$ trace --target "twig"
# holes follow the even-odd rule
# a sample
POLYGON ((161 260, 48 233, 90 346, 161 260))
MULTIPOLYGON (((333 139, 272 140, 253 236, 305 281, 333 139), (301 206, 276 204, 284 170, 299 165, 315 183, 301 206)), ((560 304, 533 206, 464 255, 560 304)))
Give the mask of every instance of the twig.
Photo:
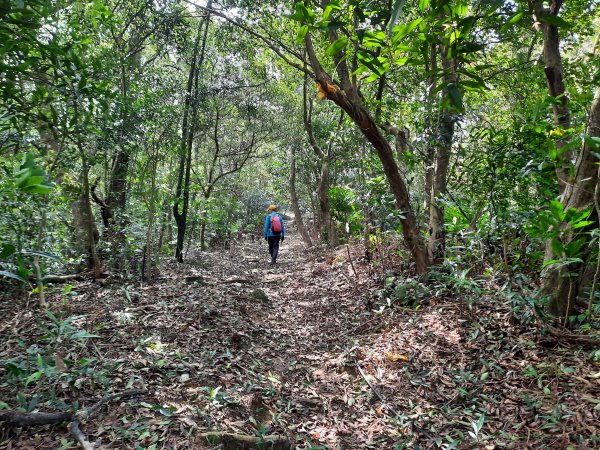
POLYGON ((394 414, 398 418, 400 415, 385 399, 373 385, 368 379, 365 374, 358 362, 355 362, 356 366, 358 370, 362 377, 371 389, 381 401, 384 407, 394 414))
POLYGON ((359 325, 356 326, 349 331, 345 331, 333 337, 335 339, 339 338, 343 336, 347 336, 353 334, 365 326, 383 317, 382 315, 378 315, 368 320, 359 325))
POLYGON ((349 245, 347 244, 346 243, 346 247, 350 263, 356 280, 358 277, 356 270, 354 266, 350 251, 349 245))
POLYGON ((84 450, 94 450, 94 446, 88 441, 86 437, 80 429, 78 421, 74 421, 69 424, 69 431, 75 438, 84 450))
POLYGON ((25 427, 52 424, 56 424, 68 421, 84 421, 89 419, 95 415, 102 406, 118 398, 129 397, 146 394, 147 390, 134 389, 104 396, 96 403, 75 413, 68 411, 50 413, 46 412, 31 412, 9 411, 0 414, 0 422, 4 422, 10 426, 25 427))
POLYGON ((147 393, 147 390, 137 389, 132 389, 121 392, 109 395, 101 398, 98 402, 91 406, 82 410, 78 411, 75 415, 76 418, 83 421, 88 420, 96 414, 102 406, 116 399, 137 396, 142 395, 147 393))
MULTIPOLYGON (((381 401, 383 407, 387 409, 391 412, 397 417, 401 417, 401 415, 392 407, 372 384, 368 379, 362 369, 360 365, 356 362, 356 366, 358 370, 362 377, 371 389, 381 401)), ((432 437, 431 433, 415 424, 415 423, 411 421, 410 425, 416 430, 431 439, 432 437)))

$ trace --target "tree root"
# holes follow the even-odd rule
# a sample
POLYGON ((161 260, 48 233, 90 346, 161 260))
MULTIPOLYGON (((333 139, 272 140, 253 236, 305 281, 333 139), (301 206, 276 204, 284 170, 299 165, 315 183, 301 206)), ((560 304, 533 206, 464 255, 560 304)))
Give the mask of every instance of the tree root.
POLYGON ((210 440, 219 441, 222 445, 223 450, 249 450, 257 448, 275 450, 291 450, 292 444, 286 436, 279 435, 254 436, 235 433, 211 431, 203 433, 199 436, 210 440))
POLYGON ((0 426, 4 425, 10 428, 19 427, 27 427, 57 424, 70 421, 68 428, 71 433, 79 443, 84 450, 93 450, 94 446, 88 441, 79 427, 79 421, 87 421, 97 414, 102 406, 114 400, 146 394, 147 390, 132 389, 102 397, 99 401, 89 407, 80 410, 76 412, 70 411, 49 413, 47 412, 31 412, 9 411, 0 414, 0 426))
POLYGON ((568 344, 572 344, 587 348, 597 348, 600 344, 600 337, 595 337, 592 335, 583 335, 564 332, 564 331, 546 324, 546 326, 542 329, 547 333, 547 337, 540 337, 537 342, 547 342, 561 345, 568 344))

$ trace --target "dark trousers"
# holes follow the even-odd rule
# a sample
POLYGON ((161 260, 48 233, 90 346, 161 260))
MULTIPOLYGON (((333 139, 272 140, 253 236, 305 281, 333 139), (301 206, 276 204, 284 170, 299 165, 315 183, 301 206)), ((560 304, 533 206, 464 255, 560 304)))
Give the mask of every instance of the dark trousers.
POLYGON ((267 238, 268 242, 269 249, 269 253, 271 256, 271 262, 275 264, 278 254, 281 236, 273 236, 267 238))

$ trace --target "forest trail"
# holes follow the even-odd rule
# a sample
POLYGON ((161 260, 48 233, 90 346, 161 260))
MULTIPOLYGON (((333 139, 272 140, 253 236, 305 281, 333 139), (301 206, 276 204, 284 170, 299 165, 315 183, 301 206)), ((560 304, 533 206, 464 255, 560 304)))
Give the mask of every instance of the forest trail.
MULTIPOLYGON (((288 231, 276 267, 270 266, 266 243, 261 239, 231 243, 231 249, 204 253, 190 253, 186 264, 167 263, 154 283, 149 285, 114 279, 77 283, 67 295, 61 285, 52 292, 51 305, 57 320, 23 304, 0 301, 0 337, 8 344, 0 353, 7 382, 0 386, 0 397, 8 404, 44 410, 60 410, 77 403, 87 407, 106 394, 133 388, 148 390, 145 396, 113 403, 81 427, 96 448, 211 449, 243 448, 238 441, 219 447, 217 440, 202 434, 215 430, 242 436, 283 435, 293 448, 355 449, 436 448, 462 443, 458 448, 493 448, 498 441, 510 448, 540 448, 526 443, 530 441, 549 448, 567 448, 572 435, 587 445, 598 432, 594 399, 599 397, 597 370, 582 354, 547 345, 510 323, 510 310, 494 301, 469 306, 434 284, 425 297, 421 295, 419 307, 388 306, 373 297, 373 290, 381 285, 360 259, 360 247, 352 248, 356 279, 344 246, 336 252, 304 249, 299 237, 288 231), (366 299, 372 299, 380 312, 368 311, 366 299), (84 331, 96 337, 85 338, 84 331)), ((56 426, 22 430, 10 436, 8 448, 32 449, 75 448, 66 427, 56 426)), ((407 276, 403 286, 420 287, 407 276)))

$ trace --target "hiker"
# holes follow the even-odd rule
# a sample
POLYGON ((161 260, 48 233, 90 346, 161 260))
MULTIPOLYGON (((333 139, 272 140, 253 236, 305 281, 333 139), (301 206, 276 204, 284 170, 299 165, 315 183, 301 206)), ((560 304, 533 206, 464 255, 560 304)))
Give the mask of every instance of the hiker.
POLYGON ((269 249, 269 253, 271 256, 271 265, 275 265, 278 254, 280 241, 283 242, 285 231, 283 218, 276 213, 277 207, 276 205, 270 205, 267 210, 267 215, 265 220, 264 233, 264 238, 268 243, 269 249))

